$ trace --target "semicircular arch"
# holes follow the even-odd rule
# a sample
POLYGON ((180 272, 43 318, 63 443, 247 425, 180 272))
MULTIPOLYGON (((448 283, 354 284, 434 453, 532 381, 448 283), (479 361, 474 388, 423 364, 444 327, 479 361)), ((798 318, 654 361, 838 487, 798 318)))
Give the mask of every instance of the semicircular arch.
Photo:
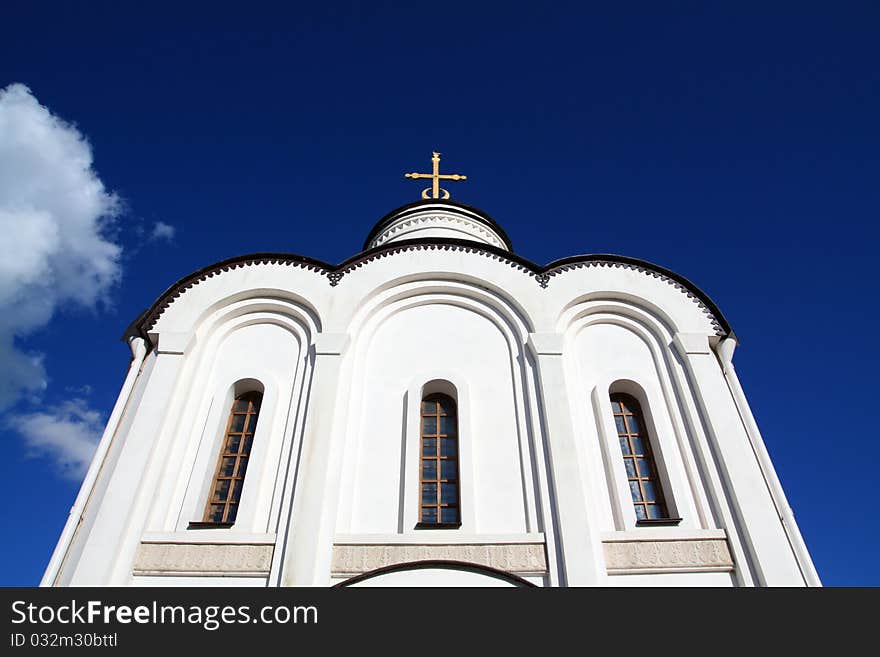
POLYGON ((447 570, 468 572, 503 582, 514 587, 536 587, 535 584, 517 575, 477 563, 448 560, 425 560, 423 561, 407 562, 379 568, 353 577, 335 585, 334 588, 343 588, 363 583, 380 577, 397 573, 403 573, 421 570, 447 570))

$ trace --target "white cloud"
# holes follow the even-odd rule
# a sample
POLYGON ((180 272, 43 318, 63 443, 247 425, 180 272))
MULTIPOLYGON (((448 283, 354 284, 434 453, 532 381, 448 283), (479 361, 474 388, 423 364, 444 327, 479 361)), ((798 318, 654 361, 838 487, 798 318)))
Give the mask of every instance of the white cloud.
POLYGON ((150 237, 151 240, 163 240, 172 241, 176 233, 176 229, 174 226, 158 220, 155 224, 150 237))
MULTIPOLYGON (((23 346, 22 341, 49 323, 58 310, 68 305, 92 308, 104 301, 109 290, 121 278, 120 245, 107 234, 122 206, 118 197, 107 190, 92 168, 91 145, 75 127, 54 115, 23 84, 13 84, 0 91, 0 233, 3 247, 0 259, 0 412, 22 399, 39 395, 48 385, 43 354, 23 346)), ((31 452, 52 456, 63 473, 73 476, 81 474, 91 455, 100 430, 100 417, 79 397, 47 411, 16 414, 14 426, 18 428, 31 452)))
POLYGON ((48 323, 58 308, 68 303, 94 307, 120 277, 120 246, 106 237, 106 231, 120 209, 119 197, 107 191, 93 169, 91 147, 76 128, 55 116, 35 98, 25 85, 13 84, 0 91, 0 233, 3 237, 3 256, 0 260, 0 410, 9 407, 24 394, 41 390, 47 383, 40 353, 26 353, 19 341, 48 323))
POLYGON ((103 430, 103 420, 99 413, 89 408, 87 402, 82 399, 74 399, 40 412, 13 415, 9 422, 24 438, 28 457, 48 457, 52 459, 60 474, 68 479, 79 480, 84 475, 103 430))

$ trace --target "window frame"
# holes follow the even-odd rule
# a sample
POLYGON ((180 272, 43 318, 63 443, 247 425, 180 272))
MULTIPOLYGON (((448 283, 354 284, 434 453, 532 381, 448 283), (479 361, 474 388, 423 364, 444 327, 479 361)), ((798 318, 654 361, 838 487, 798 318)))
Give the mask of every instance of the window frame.
POLYGON ((671 502, 661 467, 662 463, 658 460, 654 442, 656 438, 647 422, 642 401, 635 395, 628 392, 614 391, 609 396, 614 441, 616 448, 617 462, 622 466, 625 489, 635 520, 636 527, 647 526, 677 526, 682 519, 673 515, 674 506, 671 502), (644 481, 650 482, 655 492, 654 500, 648 501, 644 481), (651 518, 648 509, 650 505, 661 509, 661 517, 651 518), (634 500, 631 485, 633 481, 637 482, 641 500, 634 500), (639 438, 644 447, 641 452, 637 452, 633 438, 639 438), (650 472, 643 476, 640 461, 648 464, 650 472), (631 460, 635 477, 630 476, 627 466, 627 460, 631 460), (642 505, 646 517, 641 519, 635 509, 642 505), (621 438, 626 438, 629 452, 624 452, 621 443, 621 438), (635 424, 639 430, 633 431, 629 417, 635 418, 635 424), (618 425, 618 417, 622 418, 624 426, 623 433, 618 425), (620 404, 621 412, 616 411, 615 404, 620 404))
POLYGON ((265 396, 260 390, 249 390, 233 397, 222 437, 214 473, 210 480, 207 498, 205 502, 201 521, 189 523, 190 528, 232 527, 239 518, 239 512, 246 474, 253 456, 253 445, 265 396), (221 481, 230 481, 225 501, 219 502, 213 499, 221 481), (216 521, 211 519, 212 507, 220 504, 224 505, 222 520, 216 521), (231 475, 221 475, 225 458, 235 458, 231 475), (245 418, 240 431, 231 431, 236 416, 245 418), (238 437, 237 451, 232 452, 227 449, 232 436, 238 437), (248 405, 243 413, 237 406, 243 401, 247 401, 248 405), (235 505, 235 516, 229 520, 230 509, 235 505), (242 458, 246 459, 243 472, 241 462, 242 458), (235 492, 237 482, 239 482, 237 496, 235 492))
POLYGON ((418 496, 416 529, 456 529, 462 526, 461 494, 462 490, 459 415, 458 403, 453 396, 440 392, 431 392, 420 397, 418 419, 418 463, 419 471, 417 492, 418 496), (453 411, 454 424, 452 433, 442 431, 442 417, 449 417, 450 413, 444 412, 440 404, 445 399, 453 411), (436 484, 436 504, 424 504, 423 489, 424 484, 436 484), (443 503, 442 490, 444 484, 454 484, 456 488, 455 502, 443 503), (449 478, 442 475, 442 463, 455 461, 455 478, 449 478), (454 459, 443 455, 442 440, 454 440, 454 459), (456 508, 456 521, 446 522, 441 521, 444 508, 456 508), (435 477, 431 479, 424 479, 426 460, 433 460, 435 464, 435 477), (423 520, 423 512, 426 507, 436 509, 436 522, 423 520), (433 433, 425 433, 426 418, 435 419, 435 429, 433 433), (432 455, 425 455, 425 444, 427 440, 434 440, 434 450, 432 455), (425 404, 435 404, 433 413, 425 413, 425 404))
POLYGON ((397 532, 406 535, 425 537, 432 534, 447 535, 441 540, 450 540, 449 534, 456 531, 462 535, 476 533, 476 511, 479 493, 475 486, 472 419, 470 387, 466 376, 456 369, 431 367, 414 370, 403 395, 401 412, 404 430, 400 469, 401 478, 397 532), (458 529, 418 526, 420 497, 419 480, 421 437, 420 415, 421 401, 424 397, 437 391, 449 396, 456 401, 458 434, 460 515, 461 525, 458 529))

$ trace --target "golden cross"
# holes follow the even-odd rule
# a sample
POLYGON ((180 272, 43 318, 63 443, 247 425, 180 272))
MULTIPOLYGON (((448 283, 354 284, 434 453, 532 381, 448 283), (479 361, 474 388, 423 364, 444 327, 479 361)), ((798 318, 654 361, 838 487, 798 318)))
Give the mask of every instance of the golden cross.
POLYGON ((439 183, 441 179, 454 181, 467 180, 467 176, 458 174, 446 174, 442 175, 439 173, 440 153, 433 152, 432 162, 433 164, 433 174, 415 173, 406 173, 405 177, 414 179, 427 178, 432 179, 432 187, 424 189, 421 196, 424 199, 434 198, 447 199, 451 196, 447 190, 440 188, 439 183))

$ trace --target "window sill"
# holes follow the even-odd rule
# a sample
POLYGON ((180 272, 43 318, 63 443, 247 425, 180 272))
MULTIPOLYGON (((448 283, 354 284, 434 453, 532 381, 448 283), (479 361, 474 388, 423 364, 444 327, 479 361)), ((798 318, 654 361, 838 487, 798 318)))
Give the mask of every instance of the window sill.
POLYGON ((420 522, 415 525, 415 529, 458 529, 461 527, 461 523, 424 523, 420 522))
POLYGON ((636 521, 636 527, 651 527, 674 526, 678 526, 682 520, 681 518, 661 518, 657 519, 640 519, 636 521))
POLYGON ((211 522, 193 521, 188 524, 187 529, 212 529, 231 528, 235 523, 229 522, 219 523, 211 522))

